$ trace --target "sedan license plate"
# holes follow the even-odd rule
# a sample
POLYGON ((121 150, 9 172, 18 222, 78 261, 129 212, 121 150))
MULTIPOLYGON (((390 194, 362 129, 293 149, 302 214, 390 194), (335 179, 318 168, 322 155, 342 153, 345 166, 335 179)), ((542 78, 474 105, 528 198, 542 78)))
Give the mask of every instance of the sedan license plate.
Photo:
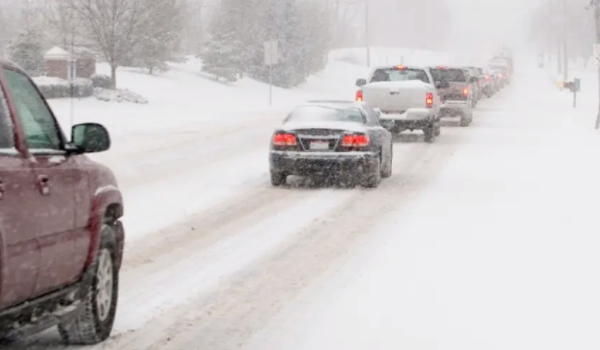
POLYGON ((312 141, 311 143, 310 141, 310 150, 329 150, 329 142, 316 141, 312 141))

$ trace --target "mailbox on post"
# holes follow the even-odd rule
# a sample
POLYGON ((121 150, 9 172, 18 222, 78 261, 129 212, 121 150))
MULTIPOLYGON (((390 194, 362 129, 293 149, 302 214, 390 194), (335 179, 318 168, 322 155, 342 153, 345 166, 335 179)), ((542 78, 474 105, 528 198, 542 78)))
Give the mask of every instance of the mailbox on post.
POLYGON ((570 82, 565 82, 564 84, 564 88, 569 89, 573 94, 573 107, 576 108, 577 97, 577 93, 580 91, 581 87, 580 79, 575 77, 574 81, 570 82))

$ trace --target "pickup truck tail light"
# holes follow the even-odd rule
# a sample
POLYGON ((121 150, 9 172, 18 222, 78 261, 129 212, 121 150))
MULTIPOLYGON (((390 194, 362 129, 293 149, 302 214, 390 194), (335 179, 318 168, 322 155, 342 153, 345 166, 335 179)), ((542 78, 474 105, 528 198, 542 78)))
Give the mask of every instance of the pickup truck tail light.
POLYGON ((297 140, 295 135, 294 134, 284 133, 277 133, 273 135, 272 144, 275 146, 296 146, 297 144, 297 140))
POLYGON ((363 92, 360 90, 359 89, 356 93, 356 101, 363 101, 363 92))
POLYGON ((354 134, 352 135, 345 135, 342 141, 342 142, 341 146, 347 148, 361 148, 366 147, 369 145, 370 141, 369 137, 367 135, 361 134, 354 134))
POLYGON ((433 108, 433 93, 429 92, 426 95, 426 107, 429 108, 433 108))

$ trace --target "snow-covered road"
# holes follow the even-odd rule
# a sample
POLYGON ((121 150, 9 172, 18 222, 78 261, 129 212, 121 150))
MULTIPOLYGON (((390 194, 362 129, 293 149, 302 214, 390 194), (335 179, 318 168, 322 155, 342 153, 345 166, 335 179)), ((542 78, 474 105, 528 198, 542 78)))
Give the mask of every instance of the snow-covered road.
MULTIPOLYGON (((480 104, 470 128, 446 127, 436 144, 424 144, 421 136, 407 135, 394 145, 394 175, 377 189, 314 188, 298 180, 291 188, 275 189, 268 184, 267 151, 269 135, 280 115, 259 117, 239 128, 199 132, 191 126, 175 138, 103 160, 113 166, 123 186, 128 206, 126 223, 129 231, 115 331, 111 340, 92 349, 162 350, 201 349, 411 349, 597 349, 600 344, 595 336, 600 325, 600 284, 595 276, 600 262, 600 240, 594 218, 600 192, 599 137, 570 123, 568 115, 556 112, 551 103, 554 91, 543 72, 522 70, 507 90, 480 104), (148 156, 156 161, 139 164, 134 161, 148 156), (185 212, 172 209, 185 202, 185 212)), ((5 349, 63 349, 54 330, 5 349)))

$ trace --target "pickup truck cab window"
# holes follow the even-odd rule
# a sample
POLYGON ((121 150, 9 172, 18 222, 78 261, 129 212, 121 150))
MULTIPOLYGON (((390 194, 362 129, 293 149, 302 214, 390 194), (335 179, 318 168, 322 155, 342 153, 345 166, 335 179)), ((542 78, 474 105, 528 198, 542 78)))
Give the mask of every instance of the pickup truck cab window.
POLYGON ((49 150, 58 151, 62 150, 62 140, 59 128, 52 114, 35 86, 28 77, 16 71, 8 69, 4 69, 4 73, 8 86, 12 93, 15 103, 23 128, 29 148, 32 153, 39 153, 39 151, 49 150))
POLYGON ((10 116, 6 99, 3 92, 0 87, 0 153, 3 150, 13 150, 15 145, 14 144, 14 140, 13 125, 10 116))
POLYGON ((418 80, 422 81, 425 83, 431 83, 425 71, 421 69, 403 68, 405 69, 391 68, 387 68, 385 69, 379 69, 375 70, 371 79, 371 82, 397 81, 418 80))

